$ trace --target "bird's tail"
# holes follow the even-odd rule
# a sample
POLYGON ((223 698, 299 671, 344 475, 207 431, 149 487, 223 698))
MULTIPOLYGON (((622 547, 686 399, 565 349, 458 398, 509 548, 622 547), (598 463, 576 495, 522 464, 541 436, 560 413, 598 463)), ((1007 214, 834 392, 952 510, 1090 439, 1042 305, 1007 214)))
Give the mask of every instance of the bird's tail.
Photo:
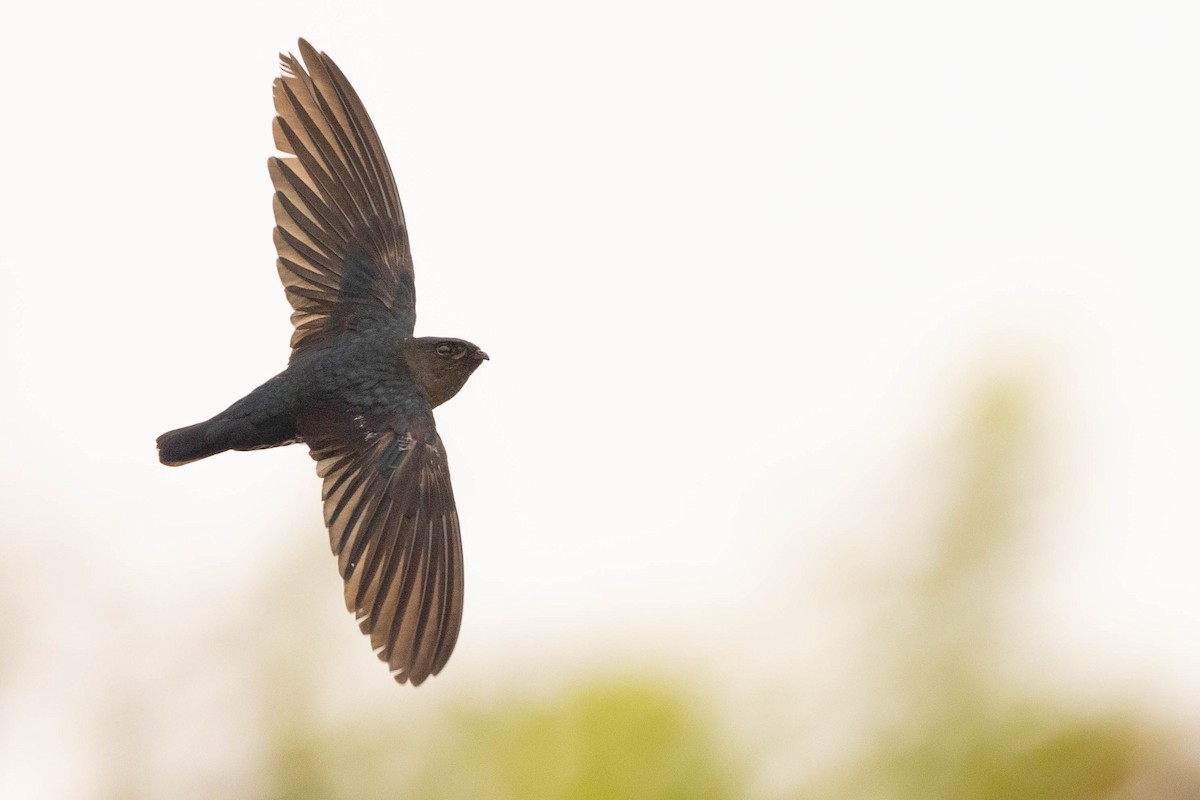
POLYGON ((232 448, 233 444, 228 435, 228 427, 218 417, 210 420, 167 432, 158 437, 156 441, 160 460, 164 465, 179 466, 223 452, 232 448))
POLYGON ((229 450, 249 450, 274 447, 301 441, 296 432, 296 412, 292 389, 284 373, 273 378, 217 415, 207 421, 170 431, 158 437, 157 445, 160 460, 164 465, 175 466, 186 464, 229 450))

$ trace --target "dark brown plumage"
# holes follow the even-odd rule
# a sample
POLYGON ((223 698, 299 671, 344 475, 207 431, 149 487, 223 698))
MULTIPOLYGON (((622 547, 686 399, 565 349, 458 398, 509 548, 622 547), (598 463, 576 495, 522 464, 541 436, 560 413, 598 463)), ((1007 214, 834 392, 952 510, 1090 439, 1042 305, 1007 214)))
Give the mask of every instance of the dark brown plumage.
POLYGON ((270 158, 278 268, 293 314, 292 352, 287 369, 208 421, 162 434, 157 441, 161 463, 178 466, 228 450, 248 450, 305 442, 323 479, 324 518, 345 584, 345 601, 398 681, 419 684, 442 669, 456 644, 463 607, 463 571, 459 524, 444 450, 431 410, 455 395, 487 355, 465 340, 414 336, 415 296, 412 260, 403 212, 386 155, 361 100, 333 61, 300 39, 302 61, 282 54, 283 75, 275 81, 274 144, 287 156, 270 158))

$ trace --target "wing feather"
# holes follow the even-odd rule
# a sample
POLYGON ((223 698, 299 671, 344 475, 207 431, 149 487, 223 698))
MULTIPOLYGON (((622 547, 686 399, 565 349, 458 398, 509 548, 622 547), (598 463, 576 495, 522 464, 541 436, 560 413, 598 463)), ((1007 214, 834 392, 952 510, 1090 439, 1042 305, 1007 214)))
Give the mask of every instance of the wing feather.
POLYGON ((345 583, 345 600, 382 661, 387 662, 397 681, 418 684, 441 671, 454 647, 461 626, 463 576, 460 532, 444 448, 432 425, 432 415, 415 425, 373 423, 353 430, 305 430, 304 435, 323 481, 324 510, 332 547, 345 583))
POLYGON ((301 60, 290 54, 281 55, 282 74, 274 84, 276 115, 272 127, 275 145, 285 156, 271 158, 267 164, 276 194, 273 202, 278 271, 293 311, 293 354, 318 346, 347 329, 391 324, 410 334, 415 320, 415 295, 411 254, 402 209, 394 179, 379 137, 360 98, 332 59, 300 39, 301 60))

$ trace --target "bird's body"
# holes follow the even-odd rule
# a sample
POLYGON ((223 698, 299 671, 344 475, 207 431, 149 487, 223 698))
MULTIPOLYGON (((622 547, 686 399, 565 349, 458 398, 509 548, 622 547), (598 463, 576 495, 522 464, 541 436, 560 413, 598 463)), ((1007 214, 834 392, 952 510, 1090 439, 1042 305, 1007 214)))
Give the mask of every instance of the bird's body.
POLYGON ((160 459, 165 465, 178 466, 228 450, 254 450, 304 442, 304 429, 313 427, 315 410, 350 416, 385 415, 415 418, 448 400, 463 384, 445 386, 428 367, 423 352, 435 343, 462 341, 431 338, 413 339, 392 325, 372 331, 351 331, 291 362, 287 368, 210 420, 163 434, 158 441, 160 459))
POLYGON ((346 602, 398 680, 418 684, 443 667, 456 642, 462 610, 462 566, 458 519, 442 445, 431 410, 455 395, 486 356, 477 346, 459 339, 414 336, 415 294, 407 231, 391 171, 366 110, 334 62, 300 40, 304 63, 284 55, 284 76, 276 81, 275 144, 294 158, 271 158, 279 273, 294 311, 293 350, 287 368, 211 419, 163 434, 157 439, 160 461, 173 467, 230 450, 251 450, 302 442, 308 445, 324 483, 325 518, 346 586, 346 602))

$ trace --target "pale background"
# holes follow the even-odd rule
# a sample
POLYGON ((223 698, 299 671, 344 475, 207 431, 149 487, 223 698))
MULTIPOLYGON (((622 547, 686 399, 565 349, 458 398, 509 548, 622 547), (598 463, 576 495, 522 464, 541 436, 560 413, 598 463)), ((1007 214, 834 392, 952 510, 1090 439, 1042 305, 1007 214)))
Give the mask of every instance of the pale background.
POLYGON ((911 469, 979 381, 999 372, 1036 384, 1053 505, 1039 525, 1014 663, 1070 692, 1116 692, 1185 729, 1200 723, 1200 441, 1196 264, 1200 263, 1200 11, 1190 2, 921 3, 405 3, 26 4, 3 12, 0 347, 4 441, 0 456, 0 797, 82 797, 98 791, 109 769, 94 742, 114 726, 135 725, 143 780, 163 796, 183 796, 196 774, 254 774, 252 724, 236 717, 240 687, 222 680, 221 620, 235 618, 245 636, 304 636, 256 627, 266 575, 287 558, 316 563, 327 553, 313 464, 302 447, 223 456, 176 471, 156 464, 154 436, 217 412, 284 366, 290 323, 273 262, 268 158, 276 55, 304 35, 338 62, 367 104, 390 156, 408 217, 417 269, 418 333, 466 337, 492 356, 437 419, 450 458, 464 531, 468 592, 462 639, 446 671, 417 691, 392 685, 343 610, 334 563, 270 590, 270 604, 311 603, 338 620, 318 649, 339 653, 324 679, 336 699, 347 671, 406 715, 485 684, 536 691, 562 669, 663 660, 735 698, 821 630, 821 602, 796 600, 783 627, 776 609, 851 551, 884 562, 898 557, 878 530, 911 469), (152 698, 137 720, 113 719, 113 693, 152 698))

